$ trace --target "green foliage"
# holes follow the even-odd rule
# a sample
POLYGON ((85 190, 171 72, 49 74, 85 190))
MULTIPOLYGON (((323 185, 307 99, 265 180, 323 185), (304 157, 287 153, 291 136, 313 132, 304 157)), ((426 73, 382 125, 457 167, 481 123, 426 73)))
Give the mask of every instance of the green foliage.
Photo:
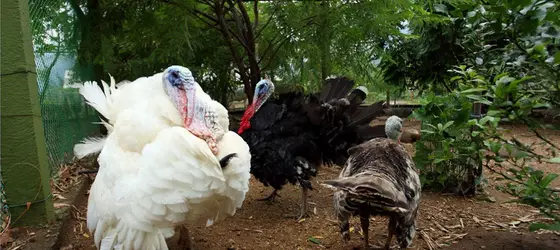
POLYGON ((455 91, 447 95, 439 96, 430 94, 421 101, 422 107, 413 112, 412 117, 422 121, 422 137, 416 144, 416 152, 414 159, 421 172, 421 179, 423 186, 427 189, 464 194, 474 194, 477 186, 481 181, 483 150, 479 149, 484 147, 482 134, 478 131, 488 121, 484 120, 471 119, 472 97, 473 90, 455 91))
POLYGON ((439 93, 451 92, 454 87, 449 80, 450 75, 448 69, 464 61, 468 54, 466 49, 463 45, 465 33, 463 29, 466 21, 462 18, 451 17, 451 13, 459 14, 474 6, 473 1, 437 1, 441 3, 428 1, 423 8, 417 10, 417 15, 410 19, 410 28, 412 35, 398 38, 391 41, 389 48, 380 66, 384 69, 386 80, 392 84, 439 93))
POLYGON ((447 188, 462 184, 479 185, 481 180, 475 171, 464 170, 470 168, 479 169, 484 166, 504 179, 506 184, 498 188, 517 198, 513 201, 537 207, 546 216, 554 220, 553 224, 533 224, 530 229, 560 230, 560 206, 559 189, 549 186, 559 175, 552 173, 545 173, 535 168, 535 164, 546 162, 553 164, 560 162, 557 155, 559 146, 540 131, 544 128, 555 127, 533 118, 535 109, 559 106, 560 94, 560 14, 557 1, 539 0, 509 1, 492 0, 488 1, 457 1, 429 2, 427 10, 444 22, 433 20, 427 24, 432 29, 413 29, 413 38, 401 42, 402 47, 393 49, 390 59, 384 65, 387 79, 397 83, 427 89, 440 90, 443 85, 449 92, 442 96, 427 96, 422 108, 413 114, 422 121, 423 137, 417 145, 416 159, 421 170, 423 184, 427 187, 455 191, 447 188), (506 139, 504 131, 499 125, 504 122, 525 124, 539 141, 528 146, 514 136, 506 139), (482 119, 470 119, 471 103, 483 103, 488 111, 482 119), (432 37, 446 37, 455 41, 451 47, 448 40, 434 41, 432 37), (430 75, 432 70, 440 80, 435 81, 425 76, 430 75), (545 152, 535 149, 537 145, 547 148, 545 152), (429 68, 436 63, 438 68, 429 68))
POLYGON ((389 40, 403 35, 399 30, 402 21, 412 17, 413 13, 412 4, 408 1, 330 1, 320 4, 314 1, 276 1, 264 10, 274 12, 275 20, 265 32, 263 38, 265 42, 272 37, 282 34, 291 35, 290 39, 278 51, 276 57, 267 70, 282 78, 284 82, 302 84, 309 90, 316 91, 322 82, 323 77, 331 75, 345 75, 351 77, 360 85, 364 85, 373 90, 382 88, 380 92, 385 93, 384 82, 377 67, 375 62, 383 53, 383 47, 389 40))
POLYGON ((555 143, 549 140, 537 130, 547 127, 529 116, 535 108, 546 106, 541 96, 534 95, 531 90, 522 86, 531 84, 530 78, 515 79, 505 74, 496 77, 496 82, 489 90, 489 94, 495 98, 486 117, 492 119, 526 124, 540 141, 531 145, 527 145, 519 141, 515 135, 509 141, 498 131, 486 131, 487 139, 485 143, 488 149, 493 153, 486 157, 485 166, 492 171, 499 174, 508 183, 504 186, 499 186, 499 189, 515 197, 514 201, 536 207, 546 216, 554 220, 554 225, 535 224, 530 227, 534 230, 541 228, 546 229, 557 230, 560 223, 560 190, 550 187, 551 182, 559 176, 554 173, 545 173, 534 168, 534 164, 541 164, 547 162, 554 163, 558 147, 555 143), (543 153, 536 150, 536 146, 543 146, 548 149, 543 153), (505 153, 499 154, 500 150, 505 153))

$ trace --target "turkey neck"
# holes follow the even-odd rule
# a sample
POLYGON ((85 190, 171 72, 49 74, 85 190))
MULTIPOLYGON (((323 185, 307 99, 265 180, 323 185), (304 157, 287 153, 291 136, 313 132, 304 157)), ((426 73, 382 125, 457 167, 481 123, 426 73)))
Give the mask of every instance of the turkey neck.
POLYGON ((244 114, 241 120, 240 126, 238 130, 238 134, 242 134, 245 130, 250 128, 250 120, 254 114, 255 112, 253 106, 255 105, 251 104, 246 108, 246 109, 244 114))
POLYGON ((204 118, 204 108, 199 105, 196 104, 198 104, 195 98, 196 96, 196 91, 197 90, 193 89, 191 90, 187 90, 186 93, 186 98, 187 100, 185 110, 186 110, 186 114, 184 124, 185 122, 185 127, 190 127, 193 122, 197 123, 196 119, 198 122, 202 122, 204 118))

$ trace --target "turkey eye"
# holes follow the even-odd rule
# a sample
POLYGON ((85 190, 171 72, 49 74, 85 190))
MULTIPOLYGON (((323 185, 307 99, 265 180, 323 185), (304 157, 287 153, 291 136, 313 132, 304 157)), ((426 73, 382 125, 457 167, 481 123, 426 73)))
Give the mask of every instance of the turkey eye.
POLYGON ((179 83, 177 84, 173 84, 177 89, 184 90, 184 85, 179 83))

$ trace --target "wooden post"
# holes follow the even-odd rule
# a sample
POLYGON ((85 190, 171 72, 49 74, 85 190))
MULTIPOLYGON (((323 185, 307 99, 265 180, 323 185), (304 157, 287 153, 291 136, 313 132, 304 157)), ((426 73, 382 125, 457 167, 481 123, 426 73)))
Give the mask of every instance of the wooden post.
POLYGON ((48 166, 46 146, 38 95, 38 89, 31 34, 28 4, 28 0, 2 0, 1 17, 1 91, 1 175, 4 181, 6 195, 12 217, 12 223, 18 218, 16 225, 12 224, 11 227, 18 226, 42 224, 54 220, 54 212, 50 187, 50 173, 48 166))
POLYGON ((472 116, 476 118, 481 118, 482 116, 482 103, 478 102, 474 102, 473 105, 473 111, 472 116))
POLYGON ((391 88, 387 87, 386 92, 386 101, 387 105, 390 109, 391 106, 390 101, 391 98, 390 89, 391 88))

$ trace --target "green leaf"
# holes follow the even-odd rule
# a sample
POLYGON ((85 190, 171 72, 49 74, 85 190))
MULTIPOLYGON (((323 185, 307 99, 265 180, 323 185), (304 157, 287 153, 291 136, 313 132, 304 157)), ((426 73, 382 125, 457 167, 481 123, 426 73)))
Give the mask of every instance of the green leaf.
POLYGON ((491 110, 487 112, 487 116, 499 117, 503 112, 504 114, 504 111, 500 110, 491 110))
POLYGON ((531 2, 531 0, 511 0, 513 1, 508 1, 505 3, 509 3, 511 8, 515 9, 515 8, 519 7, 523 7, 529 5, 531 2))
POLYGON ((443 4, 436 4, 435 3, 434 8, 436 12, 447 13, 448 11, 447 6, 443 4))
POLYGON ((554 157, 556 158, 552 158, 548 160, 550 163, 560 163, 560 157, 554 157))
POLYGON ((557 64, 560 64, 560 51, 557 51, 555 54, 554 58, 554 62, 557 64))
POLYGON ((560 231, 560 223, 554 224, 546 224, 538 223, 534 223, 529 226, 529 230, 532 231, 536 231, 540 229, 555 231, 560 231))
POLYGON ((470 88, 472 89, 468 89, 460 92, 462 94, 467 94, 477 92, 481 92, 487 90, 484 88, 470 88))
POLYGON ((321 242, 319 240, 311 236, 307 238, 309 239, 308 240, 311 242, 315 244, 319 244, 320 246, 321 242))
POLYGON ((487 123, 487 122, 492 120, 494 117, 490 116, 486 116, 482 118, 481 118, 479 122, 482 126, 483 125, 487 123))
POLYGON ((489 145, 490 143, 489 147, 492 152, 497 154, 501 148, 502 146, 502 144, 497 142, 490 142, 489 145))
POLYGON ((451 77, 450 80, 452 82, 456 81, 463 78, 461 77, 463 76, 453 76, 455 77, 451 77))
POLYGON ((438 158, 434 160, 433 163, 436 164, 437 164, 446 160, 447 159, 440 158, 438 158))
POLYGON ((449 121, 443 126, 442 130, 445 130, 455 122, 453 121, 449 121))
POLYGON ((491 105, 491 102, 484 98, 480 96, 476 95, 467 95, 467 98, 474 100, 487 105, 491 105))
POLYGON ((541 187, 546 188, 552 181, 558 177, 558 174, 547 174, 539 183, 541 187))

